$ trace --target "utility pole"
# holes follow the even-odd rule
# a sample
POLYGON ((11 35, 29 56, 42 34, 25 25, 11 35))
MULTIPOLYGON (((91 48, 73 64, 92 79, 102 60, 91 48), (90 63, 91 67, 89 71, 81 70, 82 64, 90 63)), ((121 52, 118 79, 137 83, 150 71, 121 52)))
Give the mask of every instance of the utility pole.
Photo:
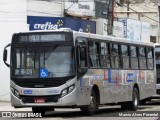
POLYGON ((113 11, 114 7, 113 9, 114 4, 114 0, 109 0, 109 4, 108 13, 108 18, 107 31, 108 35, 112 35, 113 31, 113 11))
POLYGON ((158 0, 158 39, 157 37, 158 40, 156 42, 160 43, 160 0, 158 0))
POLYGON ((129 0, 127 0, 127 18, 129 18, 129 0))

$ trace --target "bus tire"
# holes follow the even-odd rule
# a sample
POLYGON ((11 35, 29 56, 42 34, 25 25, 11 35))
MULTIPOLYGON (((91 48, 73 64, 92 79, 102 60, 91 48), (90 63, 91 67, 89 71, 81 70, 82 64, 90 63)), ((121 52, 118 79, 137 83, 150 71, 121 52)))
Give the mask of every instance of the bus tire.
POLYGON ((130 104, 129 103, 130 107, 130 110, 136 111, 138 109, 139 101, 139 92, 137 88, 135 86, 133 89, 132 96, 132 100, 130 104))
POLYGON ((45 116, 45 112, 46 112, 43 108, 39 107, 32 107, 32 112, 35 113, 40 113, 42 117, 45 116))
POLYGON ((94 90, 92 90, 90 98, 90 104, 86 106, 80 107, 81 111, 85 114, 88 115, 92 115, 98 110, 98 106, 96 96, 94 90))

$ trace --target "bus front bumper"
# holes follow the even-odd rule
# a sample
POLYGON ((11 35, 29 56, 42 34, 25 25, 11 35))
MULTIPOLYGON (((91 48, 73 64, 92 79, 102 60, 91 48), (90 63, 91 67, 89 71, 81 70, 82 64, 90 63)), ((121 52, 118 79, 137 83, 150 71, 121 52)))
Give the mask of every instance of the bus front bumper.
MULTIPOLYGON (((75 88, 72 92, 63 97, 59 97, 58 101, 57 102, 53 102, 37 103, 32 102, 34 103, 23 103, 25 102, 21 99, 20 99, 17 97, 11 92, 11 103, 13 107, 17 108, 26 107, 30 107, 43 106, 50 107, 48 106, 52 107, 50 106, 57 107, 64 107, 62 106, 67 107, 69 107, 76 106, 77 102, 76 97, 77 99, 76 94, 76 90, 75 88)), ((30 97, 32 97, 31 95, 30 97)), ((41 97, 43 97, 42 95, 41 97)))

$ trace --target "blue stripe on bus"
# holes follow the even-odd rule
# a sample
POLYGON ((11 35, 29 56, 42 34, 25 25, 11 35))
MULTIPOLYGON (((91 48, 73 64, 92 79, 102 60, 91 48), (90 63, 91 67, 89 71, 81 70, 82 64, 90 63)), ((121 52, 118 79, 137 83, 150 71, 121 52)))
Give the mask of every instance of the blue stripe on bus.
POLYGON ((133 82, 133 80, 127 80, 127 82, 133 82))
POLYGON ((108 69, 108 79, 109 83, 112 83, 111 76, 111 71, 112 70, 108 69))
POLYGON ((80 82, 80 87, 82 87, 82 81, 83 79, 81 77, 80 82))

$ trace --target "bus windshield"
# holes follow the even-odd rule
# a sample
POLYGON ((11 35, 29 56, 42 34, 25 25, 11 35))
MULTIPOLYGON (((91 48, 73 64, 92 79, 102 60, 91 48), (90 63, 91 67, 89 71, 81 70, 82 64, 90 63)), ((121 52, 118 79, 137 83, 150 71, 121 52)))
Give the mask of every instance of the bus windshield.
POLYGON ((73 47, 71 46, 62 46, 56 45, 52 47, 40 47, 36 48, 30 47, 17 48, 13 48, 12 53, 13 51, 12 58, 12 75, 13 77, 24 78, 47 78, 64 77, 73 76, 75 73, 74 61, 73 52, 73 47))

